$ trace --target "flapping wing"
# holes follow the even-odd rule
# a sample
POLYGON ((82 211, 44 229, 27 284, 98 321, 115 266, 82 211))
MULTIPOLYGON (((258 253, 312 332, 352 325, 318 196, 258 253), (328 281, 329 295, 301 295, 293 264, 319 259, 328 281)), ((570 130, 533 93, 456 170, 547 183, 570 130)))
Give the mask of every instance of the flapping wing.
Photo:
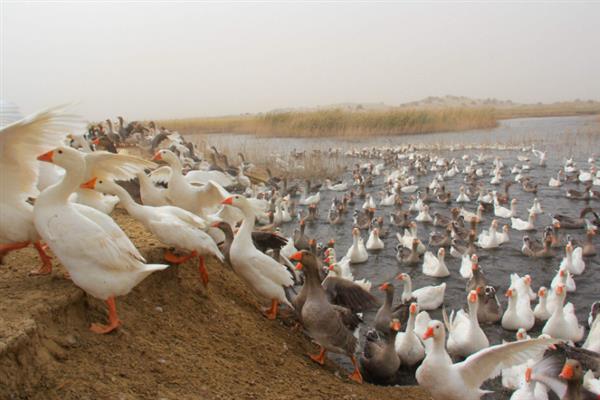
POLYGON ((93 177, 99 177, 116 180, 122 180, 126 181, 135 178, 137 173, 142 172, 146 169, 152 169, 157 166, 154 162, 142 159, 134 156, 123 154, 116 154, 104 151, 98 151, 85 154, 86 168, 85 180, 89 180, 93 177))
POLYGON ((480 351, 470 356, 462 362, 456 365, 465 383, 470 387, 479 388, 483 382, 497 375, 502 369, 526 362, 529 359, 535 358, 541 354, 551 345, 560 342, 560 340, 548 338, 538 338, 497 345, 480 351))
MULTIPOLYGON (((40 154, 60 145, 62 139, 68 132, 83 128, 83 123, 78 117, 66 113, 64 107, 56 107, 41 111, 11 123, 0 129, 0 182, 0 192, 4 195, 15 195, 21 198, 32 197, 37 195, 36 185, 38 176, 38 164, 36 157, 40 154)), ((2 123, 15 118, 16 114, 9 107, 4 115, 4 106, 2 110, 2 123)))
POLYGON ((162 166, 152 171, 149 175, 150 179, 155 183, 164 183, 162 184, 168 183, 172 172, 170 167, 165 165, 162 166))
POLYGON ((322 285, 327 293, 330 300, 333 303, 350 309, 354 312, 360 312, 375 308, 379 306, 378 300, 371 294, 355 283, 343 278, 333 277, 328 277, 323 281, 322 285))

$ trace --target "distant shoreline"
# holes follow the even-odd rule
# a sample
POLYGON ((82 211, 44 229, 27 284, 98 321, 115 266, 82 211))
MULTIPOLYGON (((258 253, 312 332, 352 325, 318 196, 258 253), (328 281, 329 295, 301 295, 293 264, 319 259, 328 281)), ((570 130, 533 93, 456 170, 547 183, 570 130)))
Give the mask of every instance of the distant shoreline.
POLYGON ((438 108, 424 108, 412 109, 400 107, 386 110, 349 110, 335 109, 311 111, 293 111, 237 116, 177 119, 156 121, 160 125, 184 134, 245 134, 266 137, 299 137, 308 138, 331 137, 396 136, 446 132, 460 132, 497 127, 500 120, 527 118, 561 117, 595 115, 600 115, 600 102, 583 102, 554 105, 529 105, 499 108, 460 107, 438 108))

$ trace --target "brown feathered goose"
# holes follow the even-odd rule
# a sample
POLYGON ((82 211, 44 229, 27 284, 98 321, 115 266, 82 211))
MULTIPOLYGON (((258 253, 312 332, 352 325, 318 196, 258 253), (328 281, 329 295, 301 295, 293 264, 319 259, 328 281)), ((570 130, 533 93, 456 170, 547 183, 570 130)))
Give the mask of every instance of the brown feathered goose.
POLYGON ((390 333, 383 338, 378 340, 367 340, 360 358, 360 364, 367 380, 375 382, 385 383, 394 377, 401 363, 400 359, 395 349, 395 343, 397 334, 401 327, 399 320, 393 319, 388 324, 387 329, 390 333))
POLYGON ((305 277, 306 297, 300 313, 302 322, 309 335, 321 348, 319 355, 310 355, 311 360, 323 365, 325 361, 325 353, 329 351, 347 355, 351 360, 354 366, 354 371, 348 378, 362 384, 362 378, 357 361, 354 355, 358 341, 349 327, 352 314, 350 310, 330 303, 327 294, 319 281, 319 275, 314 256, 310 252, 302 250, 293 254, 290 259, 299 262, 298 267, 305 271, 305 277))
POLYGON ((401 321, 405 321, 407 317, 408 306, 409 302, 406 302, 395 307, 393 305, 395 287, 390 282, 384 282, 378 289, 385 292, 385 299, 383 303, 376 314, 374 322, 374 326, 377 331, 386 335, 389 334, 390 322, 394 319, 401 321))

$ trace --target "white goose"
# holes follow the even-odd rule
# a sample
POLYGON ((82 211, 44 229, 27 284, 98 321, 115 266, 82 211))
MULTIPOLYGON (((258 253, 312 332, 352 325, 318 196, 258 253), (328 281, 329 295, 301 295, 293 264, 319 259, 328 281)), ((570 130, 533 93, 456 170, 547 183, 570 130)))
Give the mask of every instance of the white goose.
POLYGON ((470 202, 470 198, 468 196, 465 191, 465 187, 464 186, 460 186, 459 190, 459 194, 457 197, 456 202, 459 203, 466 203, 470 202))
POLYGON ((149 206, 165 206, 170 204, 166 196, 166 190, 157 187, 144 171, 140 171, 137 175, 140 187, 140 196, 142 204, 149 206))
POLYGON ((494 219, 491 223, 489 230, 483 230, 480 234, 478 238, 478 246, 484 249, 489 249, 498 248, 501 243, 500 241, 501 239, 498 234, 497 230, 498 226, 498 221, 494 219))
POLYGON ((516 331, 520 328, 522 328, 528 331, 532 328, 535 323, 535 318, 533 312, 527 302, 519 301, 519 296, 516 290, 509 288, 506 293, 506 297, 508 298, 508 306, 502 318, 501 323, 502 327, 507 330, 516 331))
POLYGON ((584 330, 583 326, 579 325, 575 312, 573 304, 569 303, 563 307, 566 295, 566 287, 561 283, 554 289, 559 301, 552 314, 544 326, 542 333, 558 339, 567 340, 578 342, 582 340, 584 335, 584 330))
POLYGON ((508 219, 509 218, 515 217, 517 214, 516 207, 517 203, 517 199, 512 199, 511 201, 511 205, 510 209, 508 209, 502 206, 496 201, 494 201, 494 214, 496 217, 508 219))
POLYGON ((344 181, 332 185, 332 183, 330 179, 326 179, 325 181, 326 187, 327 190, 334 191, 346 191, 348 188, 348 183, 344 181))
POLYGON ((532 213, 529 213, 529 216, 527 221, 525 221, 519 218, 514 218, 516 217, 511 218, 511 228, 520 231, 532 231, 536 229, 534 223, 536 218, 536 214, 532 213))
POLYGON ((9 252, 23 248, 33 244, 37 251, 42 262, 40 268, 30 273, 36 275, 47 274, 51 272, 52 266, 51 258, 46 254, 39 235, 34 225, 33 206, 27 202, 28 197, 35 197, 39 194, 36 185, 39 173, 38 163, 34 158, 39 154, 60 144, 61 140, 65 135, 65 130, 73 128, 78 122, 73 116, 66 115, 60 107, 42 111, 22 119, 16 107, 4 102, 0 102, 0 114, 2 127, 0 131, 0 199, 0 259, 9 252))
POLYGON ((438 257, 434 256, 432 252, 428 251, 424 254, 424 257, 422 269, 424 275, 441 278, 446 277, 450 275, 449 271, 445 263, 445 250, 442 246, 438 251, 437 256, 438 257))
POLYGON ((217 207, 223 199, 228 196, 227 190, 212 181, 201 187, 192 185, 185 177, 182 173, 182 165, 180 160, 172 151, 163 149, 158 151, 152 159, 156 161, 163 160, 169 164, 171 171, 168 181, 168 186, 166 194, 168 200, 174 205, 206 218, 207 211, 217 207))
POLYGON ((409 307, 409 316, 406 327, 405 332, 401 332, 397 334, 395 344, 395 349, 401 360, 402 364, 411 367, 423 360, 425 356, 425 349, 421 341, 415 332, 415 320, 419 310, 417 303, 411 303, 409 307))
POLYGON ((571 274, 576 275, 580 275, 584 272, 585 268, 585 262, 582 255, 582 248, 578 247, 574 250, 572 245, 569 242, 565 247, 565 252, 566 254, 561 263, 559 268, 566 268, 571 274))
POLYGON ((539 353, 545 351, 548 346, 554 344, 557 340, 542 338, 513 342, 494 346, 484 349, 470 356, 466 360, 454 364, 445 349, 445 330, 441 321, 431 320, 423 336, 423 340, 432 339, 434 343, 416 373, 417 382, 427 390, 434 400, 478 400, 488 391, 484 391, 479 388, 486 380, 495 376, 501 368, 506 368, 525 362, 539 353))
POLYGON ((134 218, 139 221, 164 244, 170 247, 186 250, 191 252, 190 256, 178 257, 170 253, 165 254, 165 260, 173 263, 180 264, 197 255, 199 261, 198 268, 202 282, 206 286, 208 282, 208 274, 204 260, 204 255, 212 255, 223 262, 223 255, 214 241, 205 231, 208 227, 204 220, 192 213, 174 206, 164 206, 154 207, 137 204, 125 189, 109 179, 95 177, 81 186, 99 191, 106 194, 116 195, 129 214, 134 218))
MULTIPOLYGON (((68 200, 71 194, 80 184, 85 175, 86 167, 86 159, 82 153, 70 148, 59 147, 38 157, 38 160, 53 163, 64 168, 66 172, 62 181, 44 190, 37 199, 34 209, 34 220, 36 228, 69 273, 73 283, 94 297, 105 300, 109 309, 109 325, 92 324, 90 328, 94 333, 109 333, 122 324, 117 315, 115 297, 124 295, 151 273, 168 267, 167 265, 147 264, 139 252, 120 228, 110 217, 90 207, 73 203, 68 200)), ((128 171, 129 167, 135 166, 129 159, 123 164, 119 164, 118 159, 111 157, 105 165, 106 173, 116 179, 130 179, 135 172, 128 171)))
POLYGON ((549 319, 551 315, 547 308, 547 291, 546 287, 539 287, 538 294, 539 301, 533 310, 535 318, 540 321, 545 321, 549 319))
POLYGON ((346 254, 352 264, 357 264, 366 262, 368 259, 368 253, 363 240, 360 235, 360 230, 357 228, 352 229, 353 243, 348 250, 346 254))
POLYGON ((362 207, 363 211, 365 209, 376 209, 376 204, 371 194, 366 194, 365 202, 363 203, 362 207))
POLYGON ((539 202, 538 198, 534 198, 533 203, 531 207, 528 211, 531 213, 536 214, 542 214, 543 212, 543 210, 540 201, 539 202))
POLYGON ((449 333, 447 345, 448 352, 453 356, 466 357, 489 346, 489 341, 479 324, 477 315, 478 303, 478 293, 474 289, 467 295, 468 307, 468 314, 461 309, 455 314, 453 310, 449 318, 443 313, 445 323, 449 333))
POLYGON ((292 307, 285 295, 284 287, 293 286, 293 278, 286 268, 270 257, 258 250, 252 243, 252 234, 255 224, 255 215, 252 205, 244 196, 234 195, 224 199, 222 203, 239 208, 244 213, 244 220, 230 247, 230 258, 233 269, 241 278, 247 282, 252 290, 262 299, 271 301, 271 306, 266 315, 271 320, 276 318, 279 303, 284 303, 292 307))
POLYGON ((404 286, 401 298, 402 302, 410 301, 413 297, 417 299, 417 303, 422 310, 434 310, 440 307, 444 300, 446 286, 445 282, 437 286, 426 286, 413 291, 412 288, 412 281, 409 275, 405 273, 401 273, 395 278, 402 282, 404 286))
POLYGON ((378 250, 382 250, 384 247, 384 242, 380 239, 379 234, 379 229, 377 228, 373 228, 370 233, 369 237, 366 243, 366 249, 369 250, 373 251, 378 250))
POLYGON ((424 223, 432 223, 433 219, 429 213, 429 207, 428 205, 424 205, 421 209, 419 213, 415 218, 416 221, 424 223))

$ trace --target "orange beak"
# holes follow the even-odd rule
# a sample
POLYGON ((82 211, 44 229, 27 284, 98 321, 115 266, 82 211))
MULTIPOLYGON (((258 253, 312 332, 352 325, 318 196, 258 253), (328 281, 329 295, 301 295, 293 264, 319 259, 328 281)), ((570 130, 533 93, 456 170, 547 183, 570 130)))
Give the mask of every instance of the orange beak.
POLYGON ((93 177, 93 178, 86 182, 81 184, 80 187, 80 188, 85 189, 89 189, 94 190, 96 185, 97 177, 93 177))
POLYGON ((328 270, 331 271, 335 270, 334 269, 334 264, 332 264, 328 266, 328 270))
POLYGON ((98 137, 96 138, 93 140, 92 139, 92 144, 97 145, 101 144, 100 143, 100 139, 98 137))
POLYGON ((573 369, 571 365, 567 364, 565 364, 560 374, 559 375, 560 378, 568 380, 573 378, 573 369))
POLYGON ((52 163, 53 161, 53 156, 54 152, 55 151, 51 150, 37 157, 37 160, 52 163))
POLYGON ((506 297, 512 297, 513 292, 512 291, 511 289, 508 289, 505 294, 506 297))
POLYGON ((415 303, 411 303, 410 308, 409 306, 409 310, 411 314, 415 314, 417 310, 417 304, 415 303))
POLYGON ((403 276, 404 275, 400 274, 396 277, 396 280, 400 280, 400 281, 404 280, 403 276))
POLYGON ((395 331, 400 331, 401 327, 401 326, 400 322, 396 320, 392 324, 392 329, 395 331))
POLYGON ((233 199, 233 197, 231 196, 227 198, 222 201, 221 204, 228 205, 232 205, 233 199))
POLYGON ((423 340, 425 340, 433 337, 434 336, 434 332, 432 327, 428 327, 424 334, 423 335, 423 340))
POLYGON ((152 159, 154 161, 159 161, 163 160, 160 152, 159 152, 155 153, 155 154, 152 159))
POLYGON ((472 304, 473 303, 477 302, 477 292, 473 291, 469 294, 469 300, 472 304))
POLYGON ((563 291, 563 287, 564 286, 560 285, 556 287, 556 292, 558 295, 562 295, 563 291))
POLYGON ((211 227, 216 228, 218 228, 220 223, 221 222, 213 222, 211 225, 211 227))
POLYGON ((525 372, 525 378, 526 382, 530 382, 531 380, 532 369, 531 368, 527 368, 525 372))
POLYGON ((379 290, 384 291, 389 287, 389 283, 386 282, 384 283, 383 284, 379 286, 379 290))
POLYGON ((302 259, 302 252, 300 251, 297 252, 291 255, 290 260, 299 261, 302 259))
POLYGON ((303 265, 299 262, 298 262, 295 267, 296 270, 301 270, 303 267, 303 265))

